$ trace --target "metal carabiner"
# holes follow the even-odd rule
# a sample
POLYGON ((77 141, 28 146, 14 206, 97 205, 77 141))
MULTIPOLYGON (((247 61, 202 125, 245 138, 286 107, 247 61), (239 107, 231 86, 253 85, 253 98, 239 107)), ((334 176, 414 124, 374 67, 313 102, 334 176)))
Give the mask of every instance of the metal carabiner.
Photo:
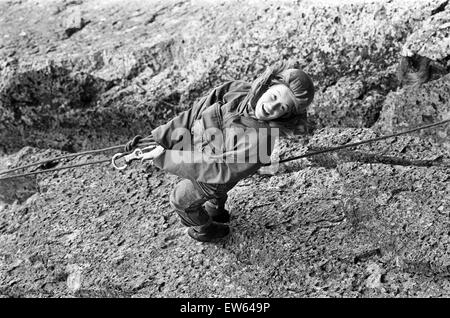
POLYGON ((112 159, 112 164, 116 169, 120 170, 124 170, 129 164, 131 161, 141 159, 142 155, 142 150, 138 148, 131 152, 133 153, 127 154, 119 153, 114 155, 112 159), (122 166, 117 166, 116 161, 121 158, 123 158, 125 162, 126 163, 122 166))
POLYGON ((156 144, 153 144, 149 146, 144 148, 138 148, 136 149, 132 152, 128 154, 119 153, 114 155, 112 158, 112 164, 116 169, 120 170, 124 170, 129 164, 131 162, 135 160, 142 160, 146 159, 144 155, 144 150, 149 150, 147 149, 153 150, 156 146, 156 144), (121 166, 116 165, 116 160, 121 159, 119 158, 123 158, 125 162, 125 165, 121 166))

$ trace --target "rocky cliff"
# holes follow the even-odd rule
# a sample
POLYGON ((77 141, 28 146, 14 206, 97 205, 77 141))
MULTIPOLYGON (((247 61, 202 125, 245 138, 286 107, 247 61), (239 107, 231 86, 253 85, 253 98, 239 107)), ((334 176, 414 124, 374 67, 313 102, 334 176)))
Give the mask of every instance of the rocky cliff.
MULTIPOLYGON (((168 202, 168 194, 178 179, 147 164, 135 164, 121 172, 107 164, 83 167, 0 182, 0 295, 7 296, 69 297, 98 296, 125 297, 344 297, 384 297, 450 296, 450 173, 449 125, 364 146, 286 163, 273 174, 257 174, 240 182, 229 194, 228 207, 232 215, 232 235, 220 244, 201 244, 189 239, 168 202)), ((138 133, 145 134, 188 107, 215 85, 230 79, 252 80, 267 66, 281 59, 296 59, 313 78, 318 93, 308 113, 315 130, 309 135, 282 140, 279 150, 282 156, 298 155, 307 151, 361 140, 449 118, 449 75, 443 74, 420 86, 401 86, 396 77, 400 53, 409 35, 420 29, 442 1, 347 1, 337 4, 326 1, 172 1, 168 2, 58 1, 0 1, 0 171, 65 154, 123 143, 138 133)), ((108 158, 107 154, 68 159, 58 166, 108 158)))

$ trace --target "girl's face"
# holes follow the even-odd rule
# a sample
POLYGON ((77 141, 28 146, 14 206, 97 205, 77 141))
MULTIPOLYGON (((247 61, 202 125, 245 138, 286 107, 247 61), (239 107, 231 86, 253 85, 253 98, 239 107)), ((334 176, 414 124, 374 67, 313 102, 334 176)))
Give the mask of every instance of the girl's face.
POLYGON ((255 116, 257 119, 266 121, 275 119, 279 118, 288 113, 289 113, 294 106, 294 102, 292 94, 287 86, 281 84, 277 84, 272 86, 261 96, 257 102, 255 109, 255 116))

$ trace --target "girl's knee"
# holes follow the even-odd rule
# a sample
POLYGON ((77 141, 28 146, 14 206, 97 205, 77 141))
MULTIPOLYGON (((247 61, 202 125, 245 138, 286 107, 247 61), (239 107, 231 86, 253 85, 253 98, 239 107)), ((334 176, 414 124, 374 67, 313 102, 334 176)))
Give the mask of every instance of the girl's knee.
POLYGON ((171 206, 177 210, 185 211, 189 209, 194 208, 198 205, 202 206, 201 205, 206 199, 199 193, 190 180, 183 180, 176 185, 172 191, 170 195, 169 200, 171 206))

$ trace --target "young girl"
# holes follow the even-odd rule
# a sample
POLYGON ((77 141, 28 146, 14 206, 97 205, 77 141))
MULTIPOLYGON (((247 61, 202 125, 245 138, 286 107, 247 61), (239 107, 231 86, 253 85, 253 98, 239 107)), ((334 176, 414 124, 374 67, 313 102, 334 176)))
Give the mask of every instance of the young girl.
MULTIPOLYGON (((230 81, 214 89, 190 109, 182 113, 167 123, 153 130, 151 136, 159 144, 148 157, 153 160, 154 165, 166 171, 184 178, 173 190, 170 196, 170 202, 180 217, 182 224, 189 227, 188 233, 194 240, 208 242, 228 236, 229 228, 225 223, 229 222, 230 216, 225 207, 228 191, 233 188, 238 181, 256 172, 262 165, 270 163, 270 155, 273 149, 275 138, 279 135, 292 135, 297 128, 306 127, 306 108, 312 102, 314 95, 314 88, 312 80, 306 73, 292 65, 280 63, 269 68, 251 84, 241 81, 230 81)), ((135 145, 139 138, 135 138, 126 145, 127 152, 135 145)))

